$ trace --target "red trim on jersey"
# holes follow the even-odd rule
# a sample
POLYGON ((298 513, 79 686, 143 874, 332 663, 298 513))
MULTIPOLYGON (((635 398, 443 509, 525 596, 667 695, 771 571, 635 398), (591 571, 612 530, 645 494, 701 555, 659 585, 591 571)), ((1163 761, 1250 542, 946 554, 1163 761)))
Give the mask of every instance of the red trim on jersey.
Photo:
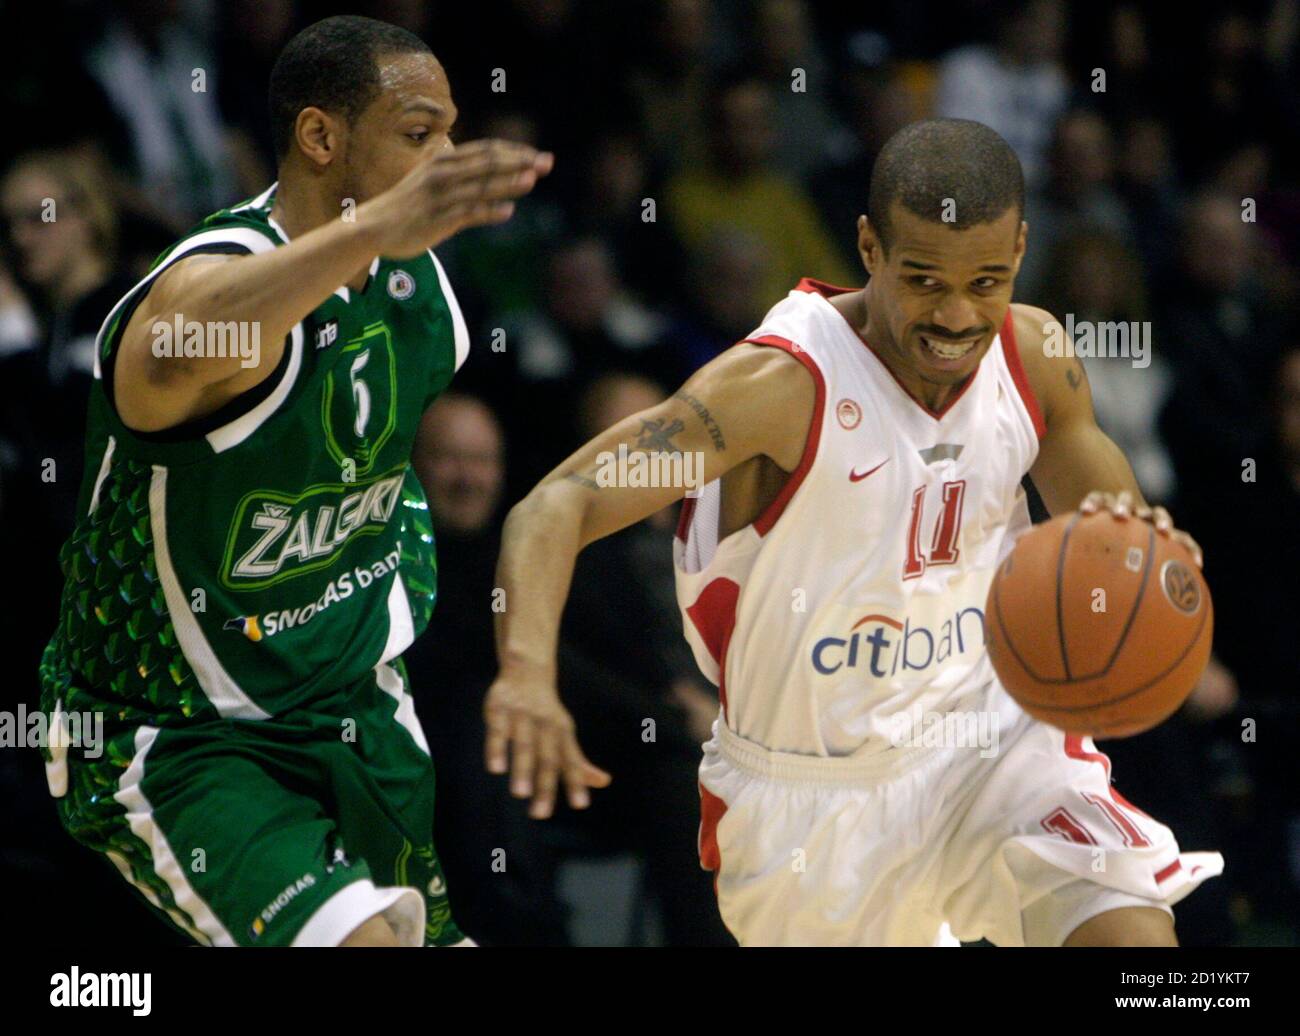
POLYGON ((676 538, 686 544, 688 537, 690 525, 693 518, 697 497, 692 496, 684 498, 675 533, 676 538))
POLYGON ((1089 792, 1083 792, 1083 797, 1097 807, 1124 839, 1127 847, 1134 848, 1149 848, 1151 843, 1135 824, 1115 802, 1089 792))
POLYGON ((753 343, 782 349, 800 361, 813 376, 816 388, 814 412, 807 434, 804 450, 797 466, 790 474, 779 493, 752 524, 759 535, 764 536, 772 529, 811 468, 818 448, 823 420, 826 395, 824 378, 817 364, 807 352, 788 339, 773 334, 745 340, 753 343))
POLYGON ((717 873, 720 869, 721 861, 717 838, 717 826, 728 808, 725 801, 699 784, 701 816, 698 844, 700 862, 703 869, 715 872, 714 883, 716 892, 717 873))
POLYGON ((1064 742, 1066 755, 1073 759, 1086 762, 1095 762, 1103 766, 1106 774, 1108 792, 1113 802, 1149 820, 1155 820, 1149 814, 1134 805, 1115 788, 1110 783, 1111 766, 1109 758, 1102 752, 1086 752, 1082 745, 1083 735, 1066 734, 1064 742))
POLYGON ((1181 869, 1181 861, 1176 859, 1169 865, 1156 873, 1155 878, 1156 882, 1160 883, 1166 880, 1181 869))
POLYGON ((1130 802, 1115 788, 1111 787, 1110 791, 1112 799, 1131 811, 1149 819, 1154 819, 1148 814, 1130 802))
POLYGON ((795 290, 804 292, 819 294, 826 298, 855 290, 857 289, 832 285, 827 282, 808 277, 800 278, 795 290))
POLYGON ((1086 762, 1095 762, 1103 766, 1109 786, 1111 767, 1110 760, 1106 755, 1100 752, 1086 752, 1082 745, 1083 735, 1066 733, 1064 741, 1065 751, 1067 756, 1073 759, 1086 762))
POLYGON ((734 580, 720 577, 712 580, 703 589, 693 604, 685 609, 707 649, 719 667, 719 694, 724 720, 726 716, 725 663, 729 642, 735 626, 737 605, 740 587, 734 580))
MULTIPOLYGON (((837 309, 836 311, 859 339, 910 400, 932 418, 936 420, 942 419, 966 392, 979 374, 979 367, 970 375, 954 395, 938 410, 933 410, 914 395, 852 323, 837 309)), ((845 293, 856 289, 838 287, 810 278, 802 278, 799 283, 796 290, 818 294, 829 300, 832 296, 845 293)))
POLYGON ((1023 366, 1013 327, 1013 315, 1010 306, 1006 314, 1000 336, 1004 358, 1014 383, 1030 416, 1039 439, 1044 438, 1047 430, 1043 416, 1023 366))

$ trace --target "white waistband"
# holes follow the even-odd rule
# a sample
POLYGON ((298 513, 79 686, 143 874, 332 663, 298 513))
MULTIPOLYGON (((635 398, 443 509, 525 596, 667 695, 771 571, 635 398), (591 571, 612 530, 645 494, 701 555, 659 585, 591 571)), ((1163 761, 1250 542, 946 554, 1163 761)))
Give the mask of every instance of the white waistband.
POLYGON ((839 757, 806 755, 775 751, 739 736, 720 718, 715 727, 715 738, 720 754, 734 765, 754 775, 781 780, 818 782, 831 784, 878 785, 897 778, 923 764, 937 759, 946 752, 941 747, 916 747, 890 748, 865 757, 843 756, 839 757))

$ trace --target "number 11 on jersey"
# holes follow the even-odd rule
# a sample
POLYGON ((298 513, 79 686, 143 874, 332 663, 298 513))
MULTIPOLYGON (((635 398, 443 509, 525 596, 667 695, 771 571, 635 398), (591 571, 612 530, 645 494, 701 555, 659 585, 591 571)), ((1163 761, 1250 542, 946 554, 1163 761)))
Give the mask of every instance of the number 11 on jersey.
POLYGON ((913 492, 910 518, 908 527, 906 556, 903 572, 904 580, 921 577, 927 566, 955 564, 960 553, 956 545, 960 530, 962 507, 966 484, 965 480, 942 483, 942 510, 935 523, 928 556, 922 552, 920 537, 927 486, 921 486, 913 492))

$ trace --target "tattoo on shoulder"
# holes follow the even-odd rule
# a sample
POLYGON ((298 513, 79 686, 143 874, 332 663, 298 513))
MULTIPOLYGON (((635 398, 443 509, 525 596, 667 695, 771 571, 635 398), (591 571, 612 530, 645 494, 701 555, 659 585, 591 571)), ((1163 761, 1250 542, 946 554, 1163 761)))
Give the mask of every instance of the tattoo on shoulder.
POLYGON ((697 398, 683 390, 680 390, 674 394, 674 398, 680 399, 688 405, 702 421, 712 441, 716 451, 721 452, 726 448, 723 434, 719 426, 706 407, 697 398))
POLYGON ((1066 379, 1072 390, 1076 391, 1083 382, 1084 379, 1081 366, 1076 359, 1075 365, 1066 370, 1066 379))

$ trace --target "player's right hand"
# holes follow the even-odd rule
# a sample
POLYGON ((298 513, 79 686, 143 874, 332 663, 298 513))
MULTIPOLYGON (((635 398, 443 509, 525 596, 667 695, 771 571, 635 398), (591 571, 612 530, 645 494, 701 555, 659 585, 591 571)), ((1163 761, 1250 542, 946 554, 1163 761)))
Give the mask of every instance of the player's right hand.
POLYGON ((404 258, 422 253, 466 228, 505 222, 513 214, 515 200, 530 192, 538 180, 551 171, 554 156, 520 143, 490 139, 470 142, 432 155, 387 191, 356 209, 356 221, 376 227, 378 254, 391 258, 404 258))
POLYGON ((510 789, 515 798, 531 798, 530 817, 544 820, 552 815, 559 780, 563 778, 570 807, 581 810, 589 805, 588 788, 607 787, 612 777, 588 761, 578 744, 571 715, 563 705, 555 689, 546 682, 501 674, 489 689, 484 708, 486 727, 486 767, 493 774, 510 773, 510 789))

